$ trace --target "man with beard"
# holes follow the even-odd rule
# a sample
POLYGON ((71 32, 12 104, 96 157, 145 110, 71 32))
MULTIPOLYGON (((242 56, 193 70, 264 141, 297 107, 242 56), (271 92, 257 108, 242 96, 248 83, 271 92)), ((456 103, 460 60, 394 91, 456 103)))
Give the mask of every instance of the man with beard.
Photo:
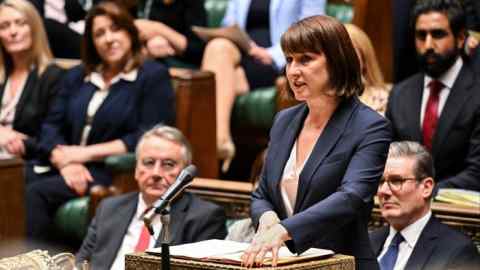
POLYGON ((458 269, 464 270, 477 269, 480 264, 480 255, 471 239, 442 223, 431 214, 431 198, 435 183, 432 157, 425 148, 416 142, 401 141, 403 142, 393 142, 390 146, 387 162, 377 192, 382 216, 390 224, 371 233, 370 238, 373 250, 377 257, 382 270, 404 269, 409 270, 429 270, 458 269))
POLYGON ((465 13, 460 3, 456 0, 422 0, 417 2, 413 9, 411 24, 415 33, 415 45, 418 56, 419 67, 423 71, 395 85, 390 95, 385 116, 392 121, 395 141, 403 140, 416 141, 423 144, 433 155, 438 184, 438 188, 460 188, 480 191, 480 84, 478 76, 471 68, 468 62, 463 60, 462 55, 465 39, 465 13))

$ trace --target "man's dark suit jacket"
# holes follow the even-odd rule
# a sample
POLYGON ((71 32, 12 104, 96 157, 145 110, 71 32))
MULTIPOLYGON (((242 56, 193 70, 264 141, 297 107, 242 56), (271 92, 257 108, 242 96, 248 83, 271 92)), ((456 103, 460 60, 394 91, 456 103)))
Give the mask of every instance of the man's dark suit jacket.
MULTIPOLYGON (((439 119, 437 128, 433 138, 432 149, 438 187, 449 187, 469 189, 480 191, 480 85, 479 78, 476 78, 474 73, 465 62, 452 88, 439 119)), ((422 143, 423 139, 420 118, 421 104, 424 82, 424 73, 419 73, 395 86, 390 94, 386 112, 386 116, 392 123, 395 141, 409 140, 422 143)))
MULTIPOLYGON (((432 216, 423 230, 404 269, 407 270, 431 270, 454 269, 462 270, 477 269, 480 265, 480 255, 470 239, 461 233, 456 231, 441 223, 439 220, 432 216)), ((379 256, 389 232, 389 227, 385 226, 372 232, 370 236, 372 247, 377 257, 379 256)))
MULTIPOLYGON (((96 214, 89 227, 88 232, 79 251, 76 256, 77 262, 82 262, 88 260, 92 269, 110 269, 121 246, 123 239, 134 216, 136 211, 139 197, 138 192, 133 192, 127 194, 107 199, 101 203, 96 212, 96 214)), ((221 207, 209 202, 207 202, 189 193, 186 193, 171 205, 171 210, 170 237, 172 245, 176 245, 210 239, 223 239, 227 234, 225 223, 226 219, 224 211, 221 207)), ((157 240, 156 246, 160 246, 160 239, 157 240)))
MULTIPOLYGON (((60 81, 64 73, 64 70, 54 64, 50 64, 39 77, 37 68, 32 69, 29 74, 22 93, 16 107, 16 110, 13 123, 13 129, 29 136, 29 138, 25 141, 26 151, 26 155, 24 158, 28 159, 33 157, 35 153, 35 148, 41 125, 46 117, 48 110, 51 106, 60 88, 60 81)), ((5 89, 5 84, 0 82, 0 104, 2 101, 5 89)))
POLYGON ((272 210, 276 212, 281 220, 281 224, 286 228, 294 241, 286 241, 290 249, 300 253, 311 247, 331 249, 336 252, 355 256, 357 269, 378 270, 377 261, 370 247, 367 228, 373 201, 373 197, 377 190, 379 180, 383 172, 391 137, 391 131, 388 121, 354 97, 343 101, 333 114, 316 143, 299 177, 298 193, 293 216, 288 218, 284 206, 280 190, 280 183, 285 165, 290 155, 292 147, 298 136, 308 112, 308 107, 304 103, 285 110, 279 113, 271 130, 269 148, 259 186, 253 194, 251 211, 254 224, 258 224, 258 220, 264 212, 272 210))

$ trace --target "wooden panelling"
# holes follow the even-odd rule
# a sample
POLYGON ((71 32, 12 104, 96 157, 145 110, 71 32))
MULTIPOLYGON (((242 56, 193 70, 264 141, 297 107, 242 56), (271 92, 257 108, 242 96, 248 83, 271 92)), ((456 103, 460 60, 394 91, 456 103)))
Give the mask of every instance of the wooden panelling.
POLYGON ((19 159, 10 159, 8 160, 0 160, 0 245, 0 257, 16 255, 22 250, 25 237, 25 189, 23 171, 23 161, 19 159))
POLYGON ((381 69, 387 82, 392 82, 393 74, 393 36, 392 7, 391 0, 354 0, 354 14, 353 23, 363 29, 370 38, 371 39, 377 55, 381 69))
POLYGON ((200 176, 210 178, 214 178, 218 177, 218 166, 216 146, 216 119, 215 84, 213 72, 183 69, 171 69, 171 73, 176 93, 176 118, 176 125, 184 134, 191 143, 193 150, 193 163, 198 167, 200 176))

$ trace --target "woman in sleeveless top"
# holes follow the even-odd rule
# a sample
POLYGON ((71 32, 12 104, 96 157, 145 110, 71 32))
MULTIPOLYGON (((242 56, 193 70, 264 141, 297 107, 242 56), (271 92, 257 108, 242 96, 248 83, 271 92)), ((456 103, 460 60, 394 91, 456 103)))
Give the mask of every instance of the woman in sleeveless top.
POLYGON ((371 41, 367 34, 358 27, 352 24, 346 24, 345 26, 354 46, 360 61, 362 77, 365 87, 364 91, 360 97, 360 100, 384 116, 385 113, 390 87, 386 85, 371 41))

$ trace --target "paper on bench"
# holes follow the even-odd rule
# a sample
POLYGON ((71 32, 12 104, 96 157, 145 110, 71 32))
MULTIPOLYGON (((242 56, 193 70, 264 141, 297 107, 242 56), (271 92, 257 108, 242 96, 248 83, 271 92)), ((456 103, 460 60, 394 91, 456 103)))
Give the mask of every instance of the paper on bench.
MULTIPOLYGON (((221 262, 236 264, 240 264, 243 251, 249 247, 250 243, 243 243, 225 240, 207 240, 199 242, 169 247, 171 256, 178 257, 221 262)), ((330 250, 313 248, 309 249, 300 255, 293 254, 284 246, 279 249, 279 256, 278 265, 315 258, 322 258, 334 255, 334 252, 330 250)), ((147 253, 154 254, 161 254, 161 248, 154 248, 147 250, 147 253)), ((272 254, 267 254, 265 257, 266 259, 264 263, 268 265, 270 261, 269 258, 272 254)))

